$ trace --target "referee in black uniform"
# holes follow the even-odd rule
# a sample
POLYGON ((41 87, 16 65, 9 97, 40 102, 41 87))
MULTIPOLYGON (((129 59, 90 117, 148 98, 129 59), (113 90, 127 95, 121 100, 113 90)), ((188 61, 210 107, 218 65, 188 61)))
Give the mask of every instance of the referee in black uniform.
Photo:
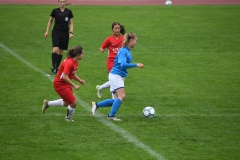
POLYGON ((55 17, 55 23, 52 32, 52 43, 53 47, 52 54, 52 65, 51 72, 54 74, 56 74, 58 70, 58 68, 60 64, 61 63, 63 50, 67 50, 68 49, 69 39, 73 37, 73 15, 72 11, 66 8, 67 2, 67 0, 58 0, 59 6, 61 7, 53 9, 51 13, 50 18, 48 22, 46 31, 45 35, 46 39, 48 36, 49 30, 51 26, 54 19, 55 17))

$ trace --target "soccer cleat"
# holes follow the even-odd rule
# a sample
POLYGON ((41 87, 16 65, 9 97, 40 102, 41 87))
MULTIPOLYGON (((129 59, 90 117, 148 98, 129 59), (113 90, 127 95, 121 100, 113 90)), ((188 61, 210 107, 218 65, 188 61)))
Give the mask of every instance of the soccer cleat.
POLYGON ((59 69, 51 68, 51 73, 53 74, 57 74, 58 70, 59 69))
POLYGON ((54 74, 55 69, 53 68, 51 68, 51 73, 54 74))
POLYGON ((58 74, 57 73, 59 69, 55 69, 54 72, 54 74, 58 74))
POLYGON ((102 97, 101 92, 100 88, 99 90, 100 86, 101 85, 97 85, 96 87, 97 91, 97 95, 100 99, 102 97))
POLYGON ((69 122, 73 122, 75 121, 71 118, 66 116, 65 119, 65 120, 69 122))
POLYGON ((49 101, 48 100, 44 100, 43 102, 42 111, 43 115, 45 111, 49 106, 48 103, 49 101))
POLYGON ((109 116, 106 118, 109 120, 117 121, 121 121, 121 119, 116 118, 118 117, 112 116, 113 117, 109 116))
POLYGON ((92 107, 91 114, 92 112, 92 116, 94 116, 97 109, 96 102, 91 102, 92 107))

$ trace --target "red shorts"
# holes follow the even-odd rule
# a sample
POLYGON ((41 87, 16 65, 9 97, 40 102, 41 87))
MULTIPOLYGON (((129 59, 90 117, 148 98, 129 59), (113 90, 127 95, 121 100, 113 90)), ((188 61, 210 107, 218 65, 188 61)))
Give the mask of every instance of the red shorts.
POLYGON ((106 64, 108 72, 108 74, 114 65, 114 59, 112 59, 108 58, 106 64))
POLYGON ((60 96, 63 100, 64 101, 65 101, 70 104, 73 104, 76 100, 75 96, 73 94, 72 87, 68 87, 58 90, 55 89, 55 90, 60 96))

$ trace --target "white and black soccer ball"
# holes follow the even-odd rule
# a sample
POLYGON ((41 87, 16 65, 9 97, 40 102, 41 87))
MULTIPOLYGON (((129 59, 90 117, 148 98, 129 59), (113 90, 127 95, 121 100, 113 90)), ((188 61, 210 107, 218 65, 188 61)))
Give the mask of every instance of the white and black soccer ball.
POLYGON ((149 106, 148 106, 144 108, 142 113, 144 117, 149 118, 153 118, 156 114, 155 109, 153 107, 149 106))
POLYGON ((167 0, 165 3, 165 5, 172 5, 172 2, 169 0, 167 0))

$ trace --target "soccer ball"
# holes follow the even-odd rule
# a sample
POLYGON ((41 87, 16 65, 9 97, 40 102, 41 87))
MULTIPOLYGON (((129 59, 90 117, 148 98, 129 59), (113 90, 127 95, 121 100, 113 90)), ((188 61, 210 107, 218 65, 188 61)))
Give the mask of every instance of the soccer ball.
POLYGON ((145 116, 147 118, 153 118, 156 114, 155 109, 153 107, 149 106, 148 106, 144 108, 142 113, 144 117, 145 116))
POLYGON ((173 3, 169 0, 167 0, 165 3, 165 5, 171 5, 173 3))

